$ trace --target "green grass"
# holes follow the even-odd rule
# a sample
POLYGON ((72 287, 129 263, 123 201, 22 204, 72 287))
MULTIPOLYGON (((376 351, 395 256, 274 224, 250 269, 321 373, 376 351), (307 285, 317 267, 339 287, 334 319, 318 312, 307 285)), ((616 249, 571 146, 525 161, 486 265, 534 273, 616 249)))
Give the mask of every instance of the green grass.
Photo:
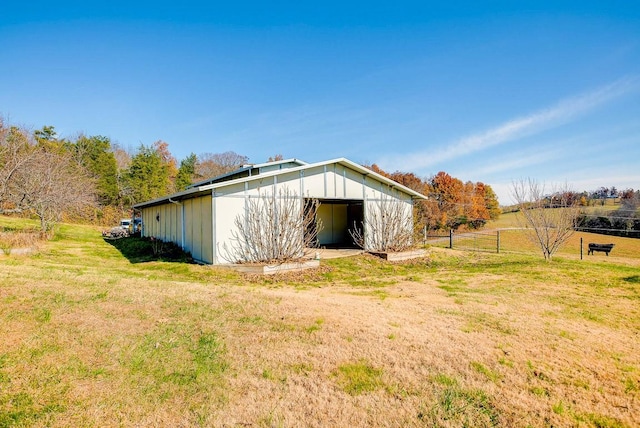
MULTIPOLYGON (((268 390, 273 401, 251 403, 261 409, 242 423, 314 424, 312 419, 292 420, 300 391, 327 391, 331 398, 317 398, 316 406, 329 406, 342 393, 341 405, 367 415, 369 425, 380 425, 375 408, 379 404, 411 410, 411 418, 402 419, 391 411, 385 415, 394 425, 459 426, 509 426, 508 422, 524 420, 536 427, 522 407, 512 408, 501 394, 512 391, 527 397, 553 426, 630 427, 639 419, 607 404, 587 405, 605 394, 628 406, 640 397, 640 362, 634 353, 624 351, 640 328, 640 279, 635 242, 621 241, 618 254, 579 259, 575 250, 562 252, 549 264, 534 252, 474 253, 434 249, 429 258, 394 264, 371 256, 322 260, 323 269, 297 277, 249 278, 228 270, 193 264, 182 254, 156 255, 145 240, 104 241, 95 227, 62 224, 55 237, 32 256, 0 256, 0 427, 27 426, 99 426, 100 416, 122 426, 159 425, 162 417, 186 425, 214 426, 233 420, 234 404, 245 395, 268 390), (365 305, 374 315, 349 318, 351 305, 335 306, 347 322, 329 312, 334 299, 365 305), (431 353, 431 359, 415 362, 400 353, 401 348, 431 353), (624 350, 596 352, 592 334, 624 350), (457 354, 448 349, 468 342, 487 346, 457 354), (411 317, 401 311, 414 298, 420 311, 411 317), (606 367, 606 377, 595 379, 591 367, 606 367), (408 343, 414 332, 421 341, 408 343), (308 296, 307 300, 292 300, 295 295, 308 296), (290 409, 279 404, 290 399, 290 409), (431 329, 437 321, 446 327, 431 329), (366 342, 362 332, 372 332, 366 342)), ((0 226, 17 229, 32 227, 30 222, 0 216, 0 226)))
POLYGON ((372 366, 364 360, 353 363, 347 363, 340 365, 334 373, 338 385, 347 393, 351 395, 357 395, 374 391, 383 387, 384 385, 382 378, 383 370, 372 366))
POLYGON ((501 379, 501 375, 496 371, 492 370, 482 363, 476 361, 472 361, 471 366, 474 370, 484 376, 489 380, 493 382, 497 382, 501 379))
POLYGON ((428 426, 436 426, 441 425, 434 421, 446 421, 448 426, 477 427, 488 427, 499 426, 500 422, 499 415, 492 402, 492 398, 482 390, 462 387, 456 381, 452 384, 445 384, 444 388, 439 391, 437 395, 437 400, 432 407, 419 412, 417 416, 417 419, 428 426))

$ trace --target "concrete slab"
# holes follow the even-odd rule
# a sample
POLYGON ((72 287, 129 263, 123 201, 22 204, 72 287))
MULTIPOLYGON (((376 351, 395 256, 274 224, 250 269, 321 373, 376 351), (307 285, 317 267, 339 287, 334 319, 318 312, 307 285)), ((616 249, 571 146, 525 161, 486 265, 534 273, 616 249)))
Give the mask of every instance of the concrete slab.
POLYGON ((344 249, 309 248, 305 250, 305 258, 314 259, 329 259, 355 256, 363 253, 363 250, 350 248, 344 249))
POLYGON ((407 260, 424 257, 428 253, 423 249, 416 250, 412 250, 399 252, 371 252, 371 254, 379 257, 389 261, 400 261, 407 260))
POLYGON ((300 271, 306 269, 317 268, 320 264, 320 260, 306 260, 308 261, 286 263, 270 265, 264 264, 244 264, 222 265, 217 266, 232 269, 242 273, 259 274, 269 275, 271 274, 300 271))

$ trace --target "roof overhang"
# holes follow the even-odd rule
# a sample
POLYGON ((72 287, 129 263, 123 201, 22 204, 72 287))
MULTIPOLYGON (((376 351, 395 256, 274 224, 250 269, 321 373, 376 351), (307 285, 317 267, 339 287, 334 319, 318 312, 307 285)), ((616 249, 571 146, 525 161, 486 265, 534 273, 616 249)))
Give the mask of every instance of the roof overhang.
POLYGON ((172 202, 176 203, 182 200, 212 193, 216 189, 221 188, 236 184, 258 180, 293 172, 302 171, 316 167, 334 164, 339 164, 366 176, 370 176, 394 189, 401 191, 406 194, 410 195, 412 199, 427 200, 426 196, 352 161, 345 158, 334 159, 310 164, 304 163, 298 167, 277 170, 260 174, 222 182, 193 187, 181 192, 144 202, 136 204, 132 208, 137 209, 172 202))

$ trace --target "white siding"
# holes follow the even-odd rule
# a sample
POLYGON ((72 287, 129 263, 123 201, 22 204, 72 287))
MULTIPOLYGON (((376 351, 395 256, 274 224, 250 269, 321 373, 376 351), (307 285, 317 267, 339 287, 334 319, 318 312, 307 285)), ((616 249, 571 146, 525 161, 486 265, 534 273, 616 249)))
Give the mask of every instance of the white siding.
POLYGON ((412 197, 379 181, 371 175, 361 173, 339 163, 317 166, 297 171, 284 170, 277 176, 264 177, 256 176, 247 181, 225 185, 221 184, 213 190, 214 196, 209 195, 182 200, 179 204, 169 203, 142 208, 143 236, 152 236, 181 245, 197 260, 213 264, 234 262, 225 258, 225 245, 228 249, 232 244, 236 218, 244 214, 249 200, 287 189, 296 196, 296 203, 302 203, 302 198, 318 198, 321 203, 318 215, 324 227, 319 236, 321 244, 330 244, 350 241, 347 232, 348 204, 354 201, 363 201, 364 217, 368 211, 377 209, 376 202, 389 197, 402 201, 409 219, 412 214, 412 197), (330 200, 323 204, 321 200, 330 200))
POLYGON ((303 179, 304 197, 315 198, 324 198, 328 197, 325 188, 325 177, 324 172, 322 167, 316 167, 305 170, 303 179))
POLYGON ((214 195, 214 228, 213 233, 215 241, 216 263, 222 264, 235 262, 232 256, 232 250, 235 243, 233 237, 238 231, 236 225, 236 219, 242 219, 250 205, 255 202, 261 203, 265 197, 270 198, 275 193, 277 198, 281 197, 281 191, 288 187, 294 197, 291 203, 301 204, 303 199, 298 197, 299 193, 294 187, 300 185, 299 173, 297 172, 281 177, 285 179, 284 183, 280 183, 279 179, 274 183, 272 177, 269 184, 266 179, 260 182, 248 183, 246 188, 232 193, 227 191, 230 188, 222 188, 219 196, 217 189, 214 195))
POLYGON ((143 226, 142 235, 146 237, 153 237, 166 242, 173 242, 180 246, 181 236, 181 209, 179 205, 171 203, 145 208, 142 211, 142 220, 143 226))
MULTIPOLYGON (((395 194, 391 196, 388 196, 386 191, 384 192, 370 190, 372 191, 368 192, 368 197, 364 205, 364 210, 365 224, 368 217, 372 211, 379 211, 382 203, 383 205, 387 201, 392 201, 390 202, 401 204, 401 208, 404 212, 407 218, 409 227, 413 227, 413 200, 409 197, 407 198, 401 197, 405 194, 395 194)), ((365 227, 365 246, 369 247, 371 235, 367 233, 366 226, 365 227)))
POLYGON ((363 175, 355 171, 345 168, 346 176, 345 188, 346 187, 345 197, 349 199, 363 199, 363 175))
POLYGON ((214 225, 215 247, 217 256, 216 263, 231 263, 235 260, 227 260, 227 253, 233 244, 233 231, 236 229, 234 224, 235 218, 239 215, 243 215, 245 207, 245 199, 243 195, 227 195, 223 196, 214 196, 214 202, 215 210, 214 225))
POLYGON ((185 214, 185 238, 184 247, 185 251, 190 252, 194 259, 200 261, 207 263, 213 263, 212 225, 211 196, 207 195, 201 197, 184 200, 183 202, 185 214))

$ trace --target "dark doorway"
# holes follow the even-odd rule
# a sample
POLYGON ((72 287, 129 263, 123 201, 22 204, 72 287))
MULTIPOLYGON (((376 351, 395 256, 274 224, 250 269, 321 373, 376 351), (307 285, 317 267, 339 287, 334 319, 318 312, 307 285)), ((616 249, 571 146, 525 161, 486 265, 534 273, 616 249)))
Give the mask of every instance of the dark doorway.
POLYGON ((364 210, 362 200, 320 200, 320 204, 316 214, 317 221, 322 223, 322 228, 318 232, 318 244, 320 247, 333 248, 356 248, 349 231, 355 227, 362 228, 364 210))

